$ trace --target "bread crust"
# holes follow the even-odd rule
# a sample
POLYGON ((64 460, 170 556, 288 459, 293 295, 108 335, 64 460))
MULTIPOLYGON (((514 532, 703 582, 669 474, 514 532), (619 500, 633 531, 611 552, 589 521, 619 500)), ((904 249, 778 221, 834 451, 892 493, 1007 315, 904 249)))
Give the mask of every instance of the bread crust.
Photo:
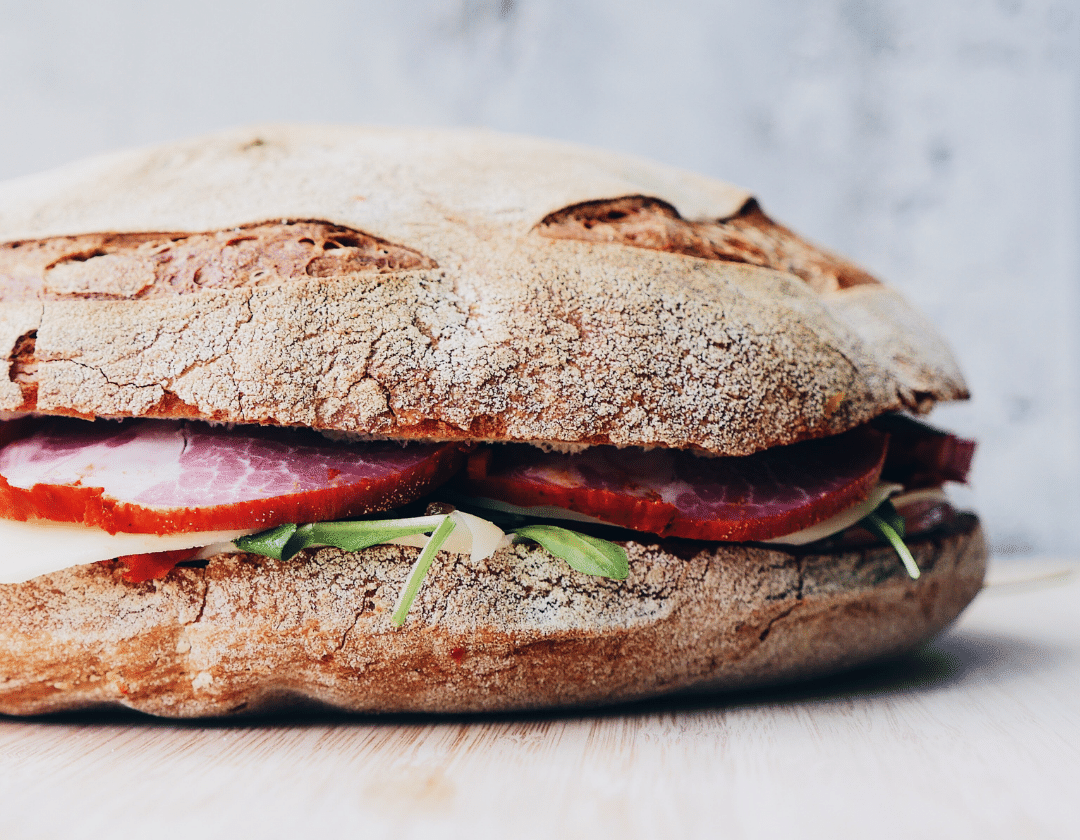
POLYGON ((891 548, 877 547, 823 554, 757 546, 668 541, 654 545, 627 543, 631 575, 625 583, 581 575, 537 547, 513 546, 481 562, 440 553, 403 629, 393 629, 388 618, 416 550, 386 546, 352 554, 326 548, 283 562, 247 554, 215 556, 205 568, 177 568, 163 580, 126 585, 115 563, 93 564, 0 588, 0 712, 22 715, 117 705, 172 718, 259 712, 308 703, 359 712, 468 712, 600 705, 686 690, 729 690, 819 675, 909 651, 946 626, 979 591, 985 570, 986 548, 976 518, 962 514, 953 525, 909 541, 924 576, 910 581, 891 548))
POLYGON ((927 410, 935 401, 965 397, 967 387, 937 331, 895 292, 774 225, 724 233, 722 223, 751 206, 749 193, 711 179, 605 152, 487 132, 263 127, 102 158, 0 186, 0 241, 8 244, 0 285, 0 358, 8 359, 8 376, 0 376, 0 409, 91 416, 197 417, 226 422, 297 425, 385 437, 690 447, 730 456, 845 430, 888 410, 927 410), (148 267, 160 247, 147 232, 192 232, 184 259, 231 243, 227 235, 301 221, 347 229, 360 241, 410 256, 368 271, 356 260, 310 262, 297 275, 278 263, 205 286, 192 272, 163 291, 148 267), (634 230, 606 242, 552 237, 552 221, 569 208, 628 197, 654 197, 691 250, 634 241, 634 230), (78 247, 38 266, 49 237, 69 237, 78 247), (121 242, 146 249, 139 262, 124 262, 111 249, 121 242))

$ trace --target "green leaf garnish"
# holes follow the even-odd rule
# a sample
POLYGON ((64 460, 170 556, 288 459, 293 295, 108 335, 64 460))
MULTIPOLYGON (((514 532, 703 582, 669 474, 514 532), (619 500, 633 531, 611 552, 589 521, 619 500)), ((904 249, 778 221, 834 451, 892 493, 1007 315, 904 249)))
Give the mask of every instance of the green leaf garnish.
POLYGON ((252 535, 238 538, 233 543, 241 550, 263 555, 280 560, 287 560, 303 549, 315 546, 331 546, 346 551, 359 551, 372 546, 382 544, 399 537, 429 533, 437 528, 444 518, 440 515, 389 520, 324 522, 302 525, 288 524, 252 535))
POLYGON ((538 543, 551 554, 563 560, 576 570, 586 574, 624 581, 628 575, 628 559, 625 549, 615 543, 552 525, 529 525, 517 529, 517 539, 528 539, 538 543))
POLYGON ((298 528, 296 524, 285 524, 275 528, 251 535, 240 537, 233 541, 237 548, 243 551, 266 556, 279 560, 286 559, 282 555, 283 550, 298 528))
POLYGON ((384 544, 395 538, 428 533, 436 529, 444 516, 418 517, 402 520, 349 521, 312 523, 297 527, 293 536, 283 549, 283 559, 288 559, 301 550, 314 546, 330 546, 351 552, 360 551, 375 545, 384 544))
MULTIPOLYGON (((388 520, 324 522, 301 525, 289 524, 234 540, 239 549, 286 561, 301 550, 315 546, 330 546, 352 552, 387 543, 397 538, 431 533, 410 571, 391 617, 393 626, 402 626, 436 555, 453 532, 457 524, 454 517, 464 517, 462 526, 468 528, 468 516, 455 512, 450 514, 388 520)), ((517 529, 517 538, 534 541, 579 572, 623 581, 628 575, 628 559, 625 549, 615 543, 552 525, 528 525, 517 529)))
POLYGON ((417 558, 409 574, 405 588, 400 595, 390 620, 396 627, 400 627, 404 624, 408 612, 418 592, 435 556, 443 544, 453 531, 456 525, 451 516, 444 516, 442 522, 436 529, 417 558))
POLYGON ((890 499, 885 499, 873 512, 885 520, 901 538, 905 536, 905 530, 906 526, 903 516, 898 512, 890 499))
POLYGON ((921 576, 921 572, 913 556, 903 540, 904 525, 903 520, 890 502, 884 502, 881 506, 861 520, 859 524, 871 531, 891 544, 903 563, 911 579, 916 580, 921 576))

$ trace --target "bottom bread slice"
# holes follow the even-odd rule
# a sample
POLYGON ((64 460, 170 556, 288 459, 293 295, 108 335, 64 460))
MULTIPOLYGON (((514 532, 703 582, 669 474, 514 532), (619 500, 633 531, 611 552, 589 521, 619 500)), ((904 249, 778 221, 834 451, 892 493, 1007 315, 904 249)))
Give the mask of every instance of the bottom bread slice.
POLYGON ((668 541, 653 546, 627 542, 631 574, 623 583, 579 574, 538 547, 517 544, 477 563, 462 555, 439 554, 403 629, 391 626, 390 614, 417 550, 386 545, 353 554, 326 548, 283 562, 248 554, 218 554, 203 567, 177 567, 164 580, 126 584, 116 563, 86 565, 0 588, 0 713, 32 714, 117 705, 169 717, 221 716, 313 704, 360 712, 468 712, 601 705, 694 688, 727 690, 816 676, 902 653, 922 643, 953 620, 979 591, 986 567, 986 547, 976 517, 962 514, 951 528, 922 536, 909 544, 924 574, 916 581, 909 579, 893 550, 884 545, 826 555, 765 547, 668 541))

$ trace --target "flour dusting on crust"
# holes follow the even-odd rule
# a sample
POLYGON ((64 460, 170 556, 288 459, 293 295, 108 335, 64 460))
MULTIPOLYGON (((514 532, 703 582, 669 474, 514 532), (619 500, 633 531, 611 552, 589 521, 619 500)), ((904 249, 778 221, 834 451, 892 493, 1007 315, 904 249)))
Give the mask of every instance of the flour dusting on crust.
POLYGON ((269 126, 104 157, 0 186, 0 266, 8 299, 0 313, 0 354, 7 359, 7 376, 0 375, 0 410, 103 416, 197 417, 220 422, 299 425, 376 437, 545 441, 550 445, 602 444, 690 447, 717 454, 740 454, 846 429, 893 409, 927 410, 936 400, 963 398, 967 389, 943 340, 896 293, 759 214, 748 193, 707 178, 622 156, 551 142, 484 132, 269 126), (626 198, 643 195, 653 223, 694 219, 691 232, 716 253, 647 247, 610 237, 551 237, 552 219, 569 219, 568 209, 626 198), (287 241, 288 260, 262 259, 250 237, 292 235, 298 219, 321 228, 287 241), (86 247, 43 257, 59 241, 86 247))

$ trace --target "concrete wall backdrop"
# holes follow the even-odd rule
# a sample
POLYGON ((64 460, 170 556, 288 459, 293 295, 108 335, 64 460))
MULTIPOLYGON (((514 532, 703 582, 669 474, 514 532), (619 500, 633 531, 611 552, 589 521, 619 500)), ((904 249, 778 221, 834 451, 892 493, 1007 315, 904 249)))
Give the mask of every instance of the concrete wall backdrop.
POLYGON ((775 217, 862 262, 922 306, 953 341, 976 399, 938 412, 939 419, 982 442, 971 488, 963 497, 982 511, 998 554, 1078 551, 1080 499, 1080 5, 1066 0, 825 0, 749 3, 672 0, 664 4, 623 0, 475 0, 182 2, 0 0, 0 178, 25 174, 92 153, 264 120, 480 125, 614 147, 699 170, 752 188, 775 217))

